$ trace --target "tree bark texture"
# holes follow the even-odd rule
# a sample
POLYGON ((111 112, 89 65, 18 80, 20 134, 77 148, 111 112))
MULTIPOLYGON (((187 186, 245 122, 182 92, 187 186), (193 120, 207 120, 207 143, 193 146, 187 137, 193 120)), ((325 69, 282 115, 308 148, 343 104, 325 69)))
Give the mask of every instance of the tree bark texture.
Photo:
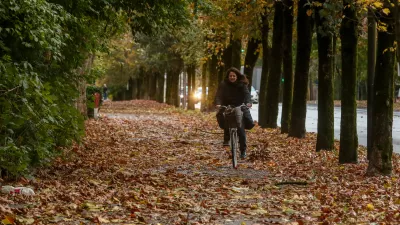
POLYGON ((169 105, 173 105, 172 92, 172 85, 173 75, 173 71, 170 69, 168 69, 167 72, 167 76, 166 80, 167 78, 166 86, 167 84, 166 91, 166 103, 169 105))
POLYGON ((388 50, 388 49, 394 46, 395 37, 394 30, 394 23, 392 15, 390 14, 386 17, 381 17, 380 22, 388 25, 387 31, 378 31, 378 39, 377 54, 374 85, 374 90, 372 131, 372 148, 367 173, 369 175, 381 174, 390 175, 392 171, 392 155, 393 151, 392 136, 393 117, 394 75, 395 52, 388 50))
MULTIPOLYGON (((207 109, 210 110, 214 109, 215 108, 214 104, 214 100, 217 90, 219 84, 218 83, 218 75, 217 64, 218 60, 216 55, 212 55, 211 61, 209 61, 209 73, 208 88, 207 105, 208 103, 207 109)), ((206 91, 206 89, 202 90, 205 91, 206 91)))
MULTIPOLYGON (((325 150, 330 150, 334 149, 334 111, 333 88, 333 77, 332 70, 333 56, 332 58, 333 42, 332 35, 327 24, 327 19, 321 16, 319 12, 323 7, 317 7, 315 17, 316 19, 318 51, 318 116, 318 122, 316 151, 325 150)), ((320 3, 324 4, 326 0, 319 0, 320 3)))
POLYGON ((357 53, 358 33, 357 28, 358 24, 357 9, 356 7, 345 7, 353 2, 352 0, 344 0, 343 3, 344 7, 343 12, 344 17, 342 21, 340 32, 341 42, 342 47, 341 51, 342 57, 342 86, 341 90, 342 96, 346 96, 341 101, 341 113, 340 140, 339 163, 357 163, 358 136, 357 135, 357 105, 356 101, 357 89, 356 85, 357 83, 357 53))
POLYGON ((232 61, 232 37, 231 35, 231 40, 229 44, 225 50, 224 51, 223 58, 224 66, 225 70, 226 70, 232 67, 233 66, 232 61))
POLYGON ((284 79, 283 86, 283 100, 282 104, 281 127, 281 133, 288 133, 291 117, 291 112, 293 96, 293 69, 292 46, 293 24, 293 0, 284 0, 283 2, 284 6, 283 11, 283 75, 284 79))
POLYGON ((294 137, 300 138, 304 138, 306 133, 305 120, 306 122, 307 101, 307 97, 308 85, 310 62, 310 58, 312 43, 312 18, 307 15, 307 11, 311 8, 305 3, 309 2, 306 0, 299 0, 298 5, 297 26, 297 30, 302 32, 297 32, 297 44, 296 61, 293 96, 292 113, 289 130, 289 136, 294 137))
MULTIPOLYGON (((87 84, 85 79, 79 79, 76 85, 79 92, 79 94, 78 98, 75 103, 75 105, 76 109, 80 112, 82 116, 87 117, 87 99, 86 92, 87 84)), ((78 69, 77 73, 83 76, 83 75, 90 72, 91 69, 95 58, 95 54, 89 54, 89 55, 82 66, 78 69)))
POLYGON ((262 37, 262 51, 263 56, 262 63, 262 69, 260 86, 259 95, 259 111, 258 109, 259 120, 258 122, 261 127, 265 127, 266 123, 265 116, 267 108, 266 99, 267 90, 268 76, 269 69, 270 55, 270 48, 268 43, 270 26, 269 28, 268 14, 267 16, 266 14, 262 16, 262 25, 261 29, 262 37))
POLYGON ((150 99, 152 100, 156 100, 157 97, 155 89, 156 91, 157 89, 157 74, 155 73, 151 73, 151 80, 149 88, 150 92, 150 99))
POLYGON ((133 100, 138 99, 138 87, 137 78, 130 77, 132 78, 130 78, 131 80, 131 88, 132 86, 131 90, 132 94, 131 92, 132 98, 133 100))
POLYGON ((372 148, 372 120, 373 100, 374 94, 373 87, 375 70, 376 60, 376 41, 377 31, 375 17, 373 11, 369 8, 368 15, 368 65, 367 72, 368 80, 368 88, 367 111, 367 158, 370 159, 372 148))
POLYGON ((249 90, 251 91, 252 82, 253 72, 254 67, 259 56, 259 51, 257 51, 259 45, 261 41, 260 40, 251 38, 248 42, 247 45, 247 50, 245 58, 244 67, 244 73, 247 77, 249 81, 249 90))
POLYGON ((232 40, 232 66, 240 70, 241 66, 241 50, 242 46, 241 43, 241 39, 234 39, 236 40, 232 40))
POLYGON ((283 52, 282 47, 283 29, 283 3, 277 0, 274 4, 275 11, 273 25, 273 36, 272 49, 271 66, 268 77, 267 99, 266 101, 267 105, 266 116, 266 127, 271 128, 276 128, 277 126, 278 109, 281 78, 282 56, 283 52))
POLYGON ((188 110, 194 110, 195 108, 195 93, 196 89, 195 78, 195 65, 193 64, 191 65, 189 65, 187 69, 188 77, 188 86, 189 95, 188 110))
POLYGON ((173 100, 173 104, 175 107, 179 107, 180 105, 180 95, 179 78, 181 70, 177 68, 176 67, 173 71, 172 89, 171 93, 171 97, 173 100))
POLYGON ((208 72, 207 70, 209 62, 207 60, 202 66, 202 88, 201 105, 201 110, 202 112, 207 111, 207 94, 206 90, 207 84, 207 76, 208 72))
POLYGON ((157 102, 162 103, 164 102, 164 84, 165 80, 164 77, 164 73, 159 72, 158 71, 156 75, 157 83, 156 94, 156 98, 157 102))

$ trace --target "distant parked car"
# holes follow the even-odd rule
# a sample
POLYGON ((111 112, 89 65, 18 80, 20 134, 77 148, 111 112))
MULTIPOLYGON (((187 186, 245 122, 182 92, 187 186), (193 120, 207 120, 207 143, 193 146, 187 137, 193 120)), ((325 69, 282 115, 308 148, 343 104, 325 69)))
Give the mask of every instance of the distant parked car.
POLYGON ((259 100, 258 92, 252 85, 251 88, 251 94, 250 92, 251 96, 251 100, 253 104, 254 103, 257 104, 259 100))

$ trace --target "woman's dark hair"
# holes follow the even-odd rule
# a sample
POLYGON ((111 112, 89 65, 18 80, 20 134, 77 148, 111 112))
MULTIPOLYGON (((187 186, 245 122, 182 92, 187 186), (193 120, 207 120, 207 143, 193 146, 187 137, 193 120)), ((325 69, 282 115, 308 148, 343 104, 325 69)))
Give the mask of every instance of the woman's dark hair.
POLYGON ((225 79, 229 79, 229 76, 230 72, 234 72, 235 73, 237 77, 237 81, 240 82, 241 82, 247 85, 249 84, 249 82, 246 76, 247 75, 242 74, 237 68, 233 67, 229 68, 226 72, 226 76, 225 79))

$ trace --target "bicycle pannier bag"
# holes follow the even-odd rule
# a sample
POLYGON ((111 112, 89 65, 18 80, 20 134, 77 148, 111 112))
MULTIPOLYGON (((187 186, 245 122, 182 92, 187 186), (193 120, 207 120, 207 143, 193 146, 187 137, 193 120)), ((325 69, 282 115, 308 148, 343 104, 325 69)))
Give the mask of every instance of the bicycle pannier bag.
POLYGON ((243 114, 243 120, 244 128, 247 130, 251 130, 255 125, 254 121, 253 120, 249 109, 247 108, 242 108, 243 114))

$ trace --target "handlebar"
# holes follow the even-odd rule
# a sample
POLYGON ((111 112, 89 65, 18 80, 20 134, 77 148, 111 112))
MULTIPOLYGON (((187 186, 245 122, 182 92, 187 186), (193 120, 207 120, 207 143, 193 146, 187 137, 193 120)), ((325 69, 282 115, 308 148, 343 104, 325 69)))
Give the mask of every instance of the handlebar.
POLYGON ((247 105, 243 103, 239 106, 236 106, 236 107, 232 105, 226 105, 228 106, 222 105, 218 108, 222 108, 225 109, 230 108, 243 107, 243 106, 247 108, 250 108, 248 107, 247 106, 247 105))

